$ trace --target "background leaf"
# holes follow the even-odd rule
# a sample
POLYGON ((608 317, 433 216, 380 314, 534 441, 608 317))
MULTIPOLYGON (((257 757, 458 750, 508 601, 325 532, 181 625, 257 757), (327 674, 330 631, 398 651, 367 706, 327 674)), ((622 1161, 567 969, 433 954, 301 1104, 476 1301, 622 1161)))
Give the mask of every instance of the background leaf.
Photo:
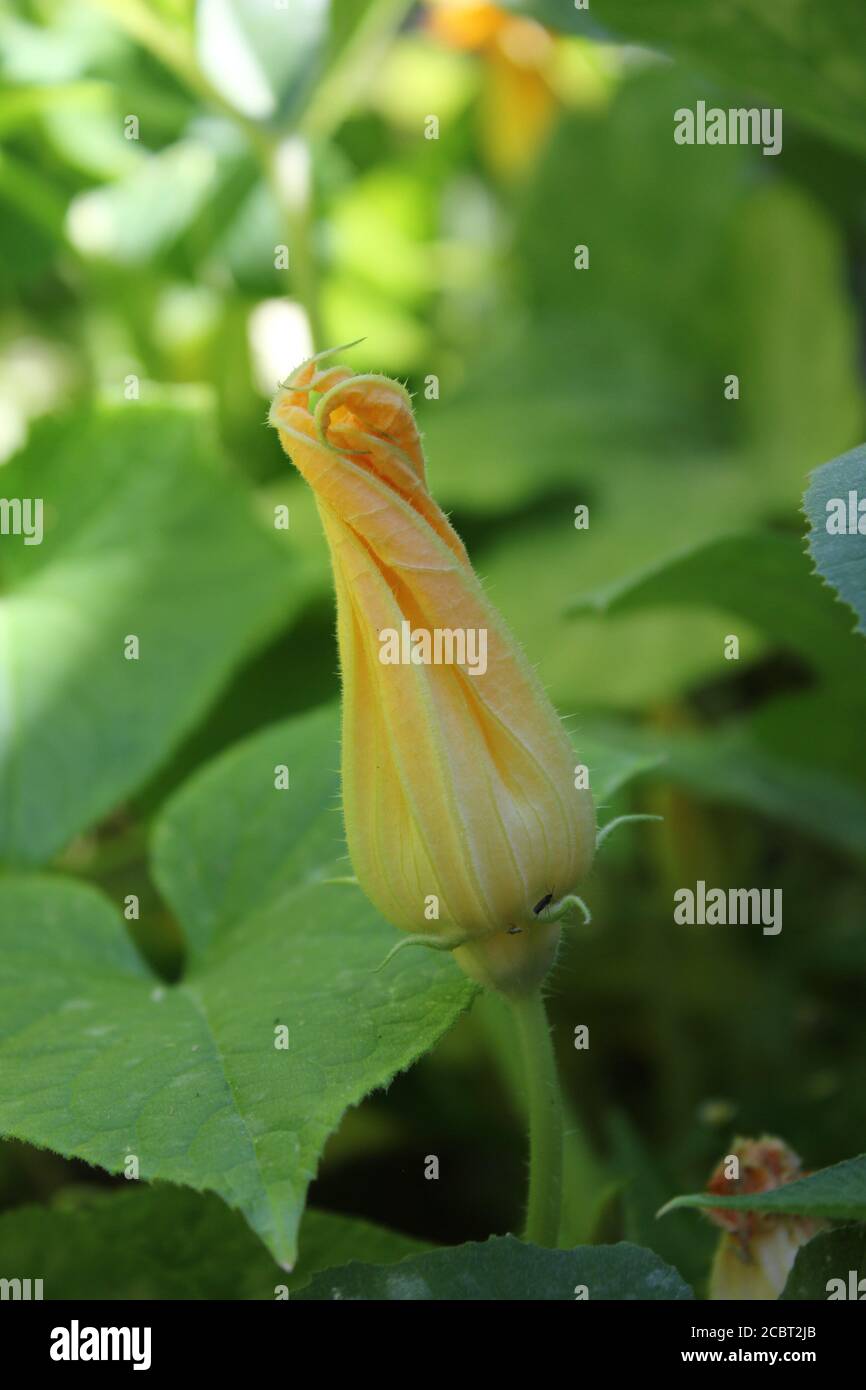
POLYGON ((836 733, 853 719, 866 687, 866 649, 853 640, 844 610, 814 581, 797 537, 766 532, 722 538, 691 548, 639 574, 572 602, 569 612, 602 611, 618 625, 640 612, 704 608, 717 611, 715 642, 720 657, 727 634, 742 635, 744 622, 812 673, 798 678, 801 690, 772 697, 745 717, 721 721, 710 730, 671 732, 599 729, 602 738, 664 759, 664 775, 709 796, 769 813, 858 853, 866 847, 866 766, 857 748, 841 747, 836 733), (809 745, 803 749, 802 728, 810 727, 809 745))
POLYGON ((302 1223, 303 1256, 290 1275, 279 1267, 240 1217, 215 1197, 165 1186, 136 1190, 133 1184, 129 1191, 67 1195, 61 1207, 26 1206, 0 1215, 0 1257, 4 1271, 39 1271, 45 1300, 237 1299, 274 1299, 277 1287, 300 1288, 317 1272, 353 1258, 385 1263, 422 1251, 423 1244, 366 1222, 308 1209, 302 1223))
POLYGON ((863 150, 866 109, 866 79, 854 56, 866 47, 866 20, 861 10, 846 0, 825 0, 819 8, 806 2, 768 6, 760 0, 740 0, 735 7, 725 0, 702 0, 699 5, 683 5, 677 0, 660 0, 648 6, 641 0, 594 0, 588 10, 578 11, 566 0, 503 0, 507 8, 533 15, 546 23, 578 33, 597 34, 599 22, 606 27, 608 36, 657 45, 768 97, 825 133, 863 150))
POLYGON ((859 500, 866 500, 866 445, 816 469, 804 499, 804 507, 812 527, 807 542, 818 572, 857 616, 856 630, 866 636, 866 510, 855 513, 861 528, 852 534, 831 535, 828 530, 828 502, 836 498, 843 501, 847 517, 850 492, 859 500))
POLYGON ((818 1219, 854 1220, 866 1218, 866 1156, 860 1156, 842 1162, 767 1192, 746 1196, 718 1197, 710 1193, 699 1193, 673 1198, 663 1209, 664 1213, 690 1207, 705 1207, 807 1216, 818 1219))
MULTIPOLYGON (((819 1233, 799 1250, 783 1291, 779 1296, 781 1300, 827 1300, 829 1296, 827 1286, 830 1279, 841 1279, 845 1285, 846 1295, 850 1296, 849 1272, 855 1270, 855 1282, 859 1283, 866 1261, 866 1228, 862 1225, 850 1225, 837 1230, 819 1233)), ((856 1296, 862 1300, 863 1295, 858 1288, 856 1296)))
POLYGON ((202 70, 224 97, 248 117, 261 118, 273 116, 281 105, 298 102, 297 86, 309 87, 316 74, 316 57, 326 42, 330 0, 296 0, 293 4, 277 6, 265 0, 201 0, 196 7, 196 49, 202 70))
POLYGON ((296 1297, 301 1300, 349 1299, 398 1301, 551 1300, 575 1300, 577 1285, 587 1285, 589 1301, 602 1299, 683 1300, 694 1296, 676 1272, 648 1251, 624 1242, 613 1246, 582 1247, 569 1251, 547 1251, 507 1236, 491 1238, 486 1244, 468 1245, 408 1258, 386 1269, 356 1264, 315 1277, 296 1297))
MULTIPOLYGON (((800 763, 789 753, 780 756, 766 747, 754 728, 736 722, 731 728, 702 733, 660 733, 637 731, 629 726, 602 726, 601 737, 654 761, 657 779, 686 788, 697 798, 720 805, 745 808, 789 826, 828 845, 859 857, 866 852, 866 791, 848 777, 800 763)), ((831 728, 840 715, 830 702, 816 708, 816 717, 831 728)), ((575 739, 575 752, 580 753, 580 739, 575 739)))
POLYGON ((578 729, 573 736, 575 748, 588 769, 594 799, 598 807, 604 806, 608 800, 642 774, 656 768, 663 759, 663 754, 626 746, 614 739, 607 742, 595 732, 587 734, 578 729))
POLYGON ((253 516, 245 491, 226 471, 201 414, 187 408, 128 402, 125 406, 46 422, 35 432, 27 449, 4 469, 5 496, 44 499, 45 535, 41 545, 25 545, 23 536, 4 538, 0 565, 0 860, 28 864, 43 862, 151 775, 210 703, 231 672, 297 606, 291 564, 253 516), (124 642, 131 633, 139 638, 140 660, 124 659, 124 642))
POLYGON ((838 676, 850 672, 852 662, 860 664, 866 676, 866 648, 862 652, 849 642, 850 631, 843 612, 810 579, 809 568, 797 538, 769 533, 757 533, 745 536, 725 537, 691 548, 640 575, 619 582, 608 589, 579 599, 569 609, 574 614, 591 608, 615 617, 648 608, 705 606, 747 621, 774 641, 803 656, 813 664, 838 676))
POLYGON ((682 1215, 661 1223, 655 1218, 666 1191, 666 1182, 653 1155, 625 1114, 614 1112, 607 1119, 611 1148, 611 1165, 622 1185, 618 1194, 623 1206, 625 1239, 650 1249, 679 1272, 696 1287, 703 1279, 716 1242, 714 1233, 706 1222, 698 1225, 682 1215))

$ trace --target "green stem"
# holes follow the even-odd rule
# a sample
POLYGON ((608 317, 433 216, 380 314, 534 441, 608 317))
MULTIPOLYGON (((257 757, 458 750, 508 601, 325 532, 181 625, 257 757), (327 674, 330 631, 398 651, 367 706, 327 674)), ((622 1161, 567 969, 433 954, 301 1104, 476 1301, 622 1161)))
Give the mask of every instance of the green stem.
POLYGON ((322 141, 330 136, 354 108, 358 100, 369 89, 372 73, 377 73, 394 35, 413 6, 414 0, 371 0, 344 46, 311 93, 307 106, 299 121, 299 131, 314 141, 322 141))
POLYGON ((554 1247, 558 1244, 562 1202, 563 1136, 562 1104, 554 1051, 545 1007, 540 989, 527 996, 510 1000, 521 1043, 529 1111, 530 1151, 530 1176, 525 1238, 541 1246, 554 1247))
POLYGON ((290 273, 293 299, 303 307, 308 320, 314 350, 319 351, 322 347, 317 268, 312 239, 312 210, 306 193, 300 200, 289 196, 278 171, 278 145, 261 132, 263 136, 257 148, 260 166, 270 189, 285 232, 291 259, 290 273))

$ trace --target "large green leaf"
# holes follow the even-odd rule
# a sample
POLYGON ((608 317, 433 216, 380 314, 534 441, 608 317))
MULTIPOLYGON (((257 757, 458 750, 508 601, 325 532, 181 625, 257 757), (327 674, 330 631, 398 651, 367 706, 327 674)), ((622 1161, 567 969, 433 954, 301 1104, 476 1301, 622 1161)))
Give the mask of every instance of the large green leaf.
MULTIPOLYGON (((813 580, 798 538, 768 532, 726 537, 693 547, 646 570, 573 602, 569 611, 576 614, 594 610, 614 617, 656 608, 712 608, 745 620, 777 643, 805 657, 811 664, 845 678, 859 671, 866 679, 866 649, 850 641, 850 625, 843 610, 813 580)), ((724 635, 720 627, 718 647, 721 660, 724 635)))
POLYGON ((857 616, 856 630, 866 636, 866 446, 862 446, 816 469, 803 502, 812 528, 808 538, 809 549, 820 574, 857 616), (842 518, 846 529, 840 533, 838 527, 842 518), (853 494, 853 513, 849 500, 853 494))
POLYGON ((738 436, 750 458, 749 485, 774 514, 783 506, 790 513, 801 490, 803 477, 817 462, 850 447, 860 437, 864 415, 863 382, 859 359, 857 317, 845 292, 846 250, 837 223, 797 185, 778 179, 755 187, 739 209, 732 235, 731 297, 724 325, 729 355, 727 370, 738 373, 740 397, 729 404, 738 436), (804 263, 811 267, 808 278, 801 273, 804 263))
MULTIPOLYGON (((682 545, 682 516, 688 516, 694 541, 708 541, 730 527, 744 514, 754 519, 754 502, 745 495, 745 473, 731 464, 701 471, 671 460, 649 471, 627 467, 610 479, 574 483, 574 501, 599 497, 591 507, 589 529, 576 531, 568 499, 547 506, 544 519, 503 535, 478 563, 497 602, 534 661, 540 665, 555 702, 564 713, 578 712, 578 724, 592 705, 608 710, 639 707, 673 698, 720 668, 719 618, 695 606, 693 611, 670 613, 659 607, 601 619, 595 606, 587 604, 585 613, 570 617, 563 611, 570 594, 593 593, 613 576, 633 574, 636 566, 651 567, 682 545)), ((751 625, 740 625, 742 658, 761 648, 751 625)))
POLYGON ((603 613, 616 632, 642 615, 695 609, 715 612, 715 675, 734 664, 722 661, 724 638, 730 631, 750 639, 740 650, 740 658, 750 655, 752 628, 774 645, 794 655, 818 677, 811 687, 767 700, 747 716, 701 733, 666 734, 634 729, 600 729, 603 740, 664 758, 664 775, 716 800, 753 807, 856 854, 866 849, 866 757, 861 746, 844 733, 863 719, 866 684, 866 648, 852 637, 846 611, 813 579, 798 537, 767 532, 725 537, 692 547, 631 577, 584 595, 569 606, 571 614, 603 613), (803 729, 810 730, 804 746, 803 729))
POLYGON ((694 1295, 675 1270, 649 1251, 624 1242, 613 1246, 584 1246, 568 1251, 546 1250, 505 1235, 480 1243, 413 1256, 385 1268, 356 1263, 318 1275, 295 1296, 304 1300, 354 1299, 395 1301, 570 1300, 580 1297, 595 1300, 688 1300, 694 1295), (584 1285, 587 1294, 577 1292, 584 1285))
POLYGON ((837 1164, 767 1192, 745 1196, 720 1197, 710 1193, 689 1194, 674 1198, 663 1207, 661 1214, 684 1208, 714 1208, 753 1211, 770 1214, 800 1215, 820 1219, 859 1220, 866 1218, 866 1154, 837 1164))
POLYGON ((168 1186, 140 1189, 132 1182, 128 1191, 99 1194, 94 1190, 71 1206, 67 1196, 62 1207, 26 1206, 0 1214, 0 1260, 5 1275, 34 1270, 43 1281, 43 1295, 46 1300, 117 1299, 274 1299, 278 1290, 301 1288, 319 1270, 336 1267, 353 1258, 385 1264, 425 1249, 420 1242, 366 1222, 314 1210, 305 1212, 301 1230, 303 1255, 290 1275, 280 1268, 242 1219, 214 1197, 168 1186), (125 1256, 119 1263, 116 1257, 121 1248, 125 1256))
POLYGON ((781 1300, 827 1300, 832 1292, 839 1296, 839 1285, 830 1285, 831 1280, 842 1281, 845 1297, 852 1297, 851 1272, 855 1272, 853 1297, 861 1302, 866 1295, 866 1285, 862 1291, 858 1285, 866 1270, 866 1225, 855 1224, 831 1231, 820 1233, 799 1250, 783 1291, 779 1296, 781 1300))
MULTIPOLYGON (((698 799, 734 806, 742 806, 788 825, 828 845, 856 855, 866 854, 866 793, 860 783, 827 769, 813 766, 804 758, 799 760, 793 754, 802 741, 803 718, 792 719, 789 749, 776 753, 757 732, 757 724, 739 723, 703 733, 659 734, 622 726, 618 732, 607 725, 604 737, 627 748, 658 760, 659 777, 691 790, 698 799)), ((839 709, 828 702, 817 717, 831 729, 844 730, 839 709)), ((785 703, 781 701, 768 705, 765 723, 770 723, 785 703)), ((839 761, 844 761, 846 739, 840 740, 839 761)))
POLYGON ((469 1002, 474 990, 448 956, 409 951, 376 973, 395 936, 352 882, 333 882, 347 874, 337 800, 337 733, 335 712, 327 710, 267 730, 205 769, 171 801, 155 829, 154 868, 160 887, 177 914, 189 944, 189 967, 178 985, 164 986, 136 955, 114 906, 88 887, 58 878, 10 876, 0 881, 0 1128, 5 1133, 120 1172, 130 1153, 138 1158, 140 1175, 216 1192, 241 1212, 283 1265, 294 1262, 299 1217, 324 1144, 345 1110, 404 1069, 433 1043, 469 1002), (276 791, 273 772, 279 764, 289 768, 290 790, 276 791), (288 1049, 276 1047, 281 1025, 288 1028, 288 1049))
POLYGON ((599 22, 607 28, 609 36, 656 45, 758 93, 819 130, 861 150, 866 148, 866 76, 860 57, 866 49, 866 11, 849 0, 743 0, 701 0, 698 4, 677 0, 592 0, 588 8, 579 10, 568 0, 503 0, 506 7, 535 17, 554 27, 590 36, 599 35, 599 22))
POLYGON ((302 598, 291 559, 255 518, 244 490, 223 468, 211 434, 198 410, 131 400, 122 406, 47 422, 35 430, 26 449, 3 470, 4 497, 44 499, 43 543, 26 546, 23 536, 3 536, 0 553, 0 860, 29 864, 44 861, 152 774, 203 712, 234 668, 287 617, 302 598), (124 643, 131 634, 139 639, 139 660, 125 660, 124 643))

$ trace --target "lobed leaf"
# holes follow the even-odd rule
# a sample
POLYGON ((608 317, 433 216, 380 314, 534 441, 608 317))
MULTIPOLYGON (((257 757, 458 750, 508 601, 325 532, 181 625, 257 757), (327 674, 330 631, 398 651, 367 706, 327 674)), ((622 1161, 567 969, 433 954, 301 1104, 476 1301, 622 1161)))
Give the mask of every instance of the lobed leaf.
POLYGON ((156 977, 135 952, 116 907, 93 889, 59 877, 11 876, 0 879, 0 1127, 4 1133, 119 1172, 133 1156, 143 1179, 161 1179, 216 1193, 240 1211, 282 1265, 293 1265, 305 1197, 326 1141, 346 1109, 404 1069, 433 1044, 468 1004, 475 990, 449 957, 427 951, 405 952, 381 972, 375 971, 396 938, 347 875, 337 803, 337 719, 327 710, 266 730, 212 765, 180 791, 161 816, 154 838, 154 872, 189 941, 189 965, 180 982, 169 986, 156 977), (290 790, 275 790, 274 768, 289 767, 290 790))

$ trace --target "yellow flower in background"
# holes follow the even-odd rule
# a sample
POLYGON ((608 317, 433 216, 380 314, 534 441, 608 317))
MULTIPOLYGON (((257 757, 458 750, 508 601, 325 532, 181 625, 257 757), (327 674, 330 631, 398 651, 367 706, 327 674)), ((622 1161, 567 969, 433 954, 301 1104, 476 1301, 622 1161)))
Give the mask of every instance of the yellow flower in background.
MULTIPOLYGON (((805 1218, 717 1208, 706 1210, 710 1219, 724 1230, 715 1256, 710 1279, 709 1296, 711 1300, 775 1300, 780 1296, 800 1247, 813 1237, 820 1224, 805 1218)), ((800 1158, 781 1140, 768 1135, 756 1140, 739 1138, 735 1141, 729 1156, 717 1166, 706 1189, 720 1196, 741 1196, 767 1192, 804 1176, 800 1158), (737 1177, 728 1175, 731 1157, 736 1159, 737 1177)))
POLYGON ((559 103, 551 82, 555 42, 546 28, 533 19, 516 15, 496 5, 465 0, 428 0, 428 24, 430 32, 449 47, 480 54, 485 62, 485 77, 480 114, 482 146, 491 166, 503 177, 517 175, 531 167, 558 113, 559 103))
POLYGON ((595 818, 589 791, 575 789, 575 756, 564 728, 527 660, 486 596, 458 536, 428 490, 424 458, 408 392, 399 384, 379 375, 355 375, 344 367, 321 367, 322 354, 302 365, 277 392, 269 416, 285 451, 313 490, 331 552, 338 607, 338 635, 343 686, 342 783, 347 840, 357 879, 382 914, 398 928, 456 946, 456 958, 471 977, 516 995, 534 989, 552 963, 560 933, 544 905, 572 891, 589 868, 595 845, 595 818))

